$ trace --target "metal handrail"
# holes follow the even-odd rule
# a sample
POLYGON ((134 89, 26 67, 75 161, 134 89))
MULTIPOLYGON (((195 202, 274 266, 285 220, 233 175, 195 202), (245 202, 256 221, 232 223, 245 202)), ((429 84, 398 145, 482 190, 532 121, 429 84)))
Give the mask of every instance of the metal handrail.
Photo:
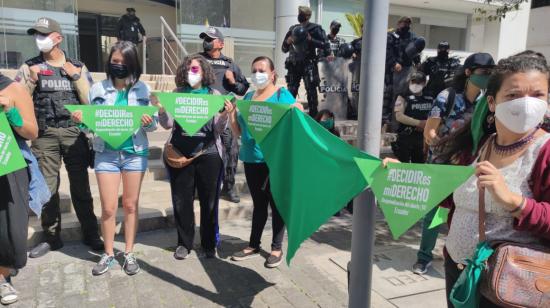
MULTIPOLYGON (((174 64, 174 59, 170 56, 169 51, 173 52, 172 53, 179 62, 180 57, 170 44, 168 44, 170 51, 166 48, 165 44, 169 42, 167 38, 166 34, 168 34, 168 38, 176 42, 178 48, 185 57, 189 54, 186 49, 182 43, 178 38, 164 18, 160 15, 161 25, 161 42, 162 70, 162 74, 166 74, 166 66, 169 65, 167 58, 174 64)), ((169 70, 173 73, 173 71, 169 66, 169 70)))

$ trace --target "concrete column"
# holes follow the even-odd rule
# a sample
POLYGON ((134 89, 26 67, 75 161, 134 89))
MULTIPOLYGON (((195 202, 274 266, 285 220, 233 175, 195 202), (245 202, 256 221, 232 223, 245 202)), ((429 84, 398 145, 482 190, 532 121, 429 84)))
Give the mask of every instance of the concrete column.
POLYGON ((521 5, 519 10, 507 14, 506 18, 503 19, 500 24, 500 32, 498 44, 498 54, 494 55, 496 58, 501 59, 522 51, 526 49, 529 29, 529 23, 531 0, 521 5))
POLYGON ((297 19, 298 13, 298 7, 304 5, 309 6, 309 0, 286 0, 282 1, 276 1, 275 6, 275 22, 276 42, 274 56, 275 66, 277 73, 281 76, 286 75, 286 69, 284 68, 284 64, 287 54, 283 54, 281 50, 282 43, 289 28, 293 25, 298 23, 297 19))

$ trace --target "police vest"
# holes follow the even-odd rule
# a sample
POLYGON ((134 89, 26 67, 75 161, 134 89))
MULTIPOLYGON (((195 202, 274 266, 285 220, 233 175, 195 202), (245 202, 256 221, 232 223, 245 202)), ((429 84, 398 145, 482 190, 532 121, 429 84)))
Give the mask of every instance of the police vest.
MULTIPOLYGON (((433 97, 425 95, 420 96, 416 96, 411 94, 404 98, 407 104, 404 114, 409 117, 419 120, 426 120, 432 108, 433 102, 433 97)), ((401 123, 398 129, 398 133, 407 133, 411 134, 415 132, 415 127, 407 125, 401 123)), ((417 132, 420 134, 422 132, 417 132)))
POLYGON ((446 81, 451 79, 455 76, 456 70, 460 67, 460 63, 457 58, 453 58, 441 59, 437 57, 431 57, 427 59, 428 65, 428 69, 427 74, 430 76, 427 88, 433 92, 432 94, 435 95, 446 88, 446 81))
MULTIPOLYGON (((80 104, 79 98, 71 79, 61 68, 52 66, 48 64, 41 57, 37 57, 26 62, 30 66, 38 64, 41 68, 33 95, 33 102, 39 130, 44 130, 48 127, 68 127, 76 125, 71 120, 71 113, 63 106, 68 105, 80 104)), ((83 66, 78 62, 67 59, 76 66, 83 66)))
POLYGON ((139 42, 139 36, 140 20, 137 18, 132 18, 124 16, 123 15, 122 20, 121 39, 124 40, 132 42, 136 44, 139 42))

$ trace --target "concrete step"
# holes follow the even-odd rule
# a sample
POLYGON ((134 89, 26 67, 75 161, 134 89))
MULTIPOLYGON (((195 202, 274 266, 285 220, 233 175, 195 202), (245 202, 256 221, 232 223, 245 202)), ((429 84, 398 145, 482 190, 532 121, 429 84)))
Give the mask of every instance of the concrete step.
MULTIPOLYGON (((143 232, 174 227, 174 220, 173 209, 170 201, 165 200, 164 194, 159 194, 157 201, 153 200, 141 200, 139 207, 139 215, 138 232, 143 232), (162 196, 163 200, 158 199, 162 196)), ((220 223, 227 220, 238 219, 242 219, 251 217, 253 208, 251 199, 249 195, 241 195, 241 202, 237 204, 220 199, 218 215, 220 223)), ((65 241, 70 241, 81 240, 81 235, 80 224, 75 214, 71 213, 62 213, 62 223, 61 238, 65 241)), ((28 243, 29 247, 33 247, 41 241, 43 232, 40 224, 40 220, 36 217, 30 217, 28 232, 28 243)), ((117 210, 117 234, 124 234, 123 224, 124 214, 122 209, 117 210)), ((196 199, 194 208, 195 220, 199 225, 200 219, 200 205, 196 199)), ((100 222, 101 210, 94 207, 94 211, 100 222)))
MULTIPOLYGON (((140 203, 147 203, 162 202, 171 203, 171 194, 170 185, 167 178, 147 182, 143 182, 140 195, 140 203)), ((70 191, 68 187, 68 182, 66 179, 60 187, 60 208, 62 213, 74 213, 74 209, 72 205, 72 201, 70 197, 70 191)), ((237 174, 235 178, 235 190, 241 195, 245 195, 249 194, 248 186, 244 174, 237 174)), ((94 209, 99 210, 101 209, 101 203, 98 185, 93 183, 90 187, 93 199, 94 199, 94 209)), ((119 188, 119 207, 122 207, 122 188, 119 188)))

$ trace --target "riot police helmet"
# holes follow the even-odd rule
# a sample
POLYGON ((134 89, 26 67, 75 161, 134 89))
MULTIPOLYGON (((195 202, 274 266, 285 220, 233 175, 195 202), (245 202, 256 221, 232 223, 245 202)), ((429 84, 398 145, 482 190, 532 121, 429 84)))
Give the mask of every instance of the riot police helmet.
POLYGON ((292 37, 293 39, 295 44, 299 44, 305 42, 307 39, 308 33, 306 29, 304 27, 300 26, 296 26, 292 31, 292 37))
POLYGON ((339 55, 340 56, 346 59, 350 59, 355 51, 355 50, 351 43, 345 43, 340 45, 338 53, 339 55))

